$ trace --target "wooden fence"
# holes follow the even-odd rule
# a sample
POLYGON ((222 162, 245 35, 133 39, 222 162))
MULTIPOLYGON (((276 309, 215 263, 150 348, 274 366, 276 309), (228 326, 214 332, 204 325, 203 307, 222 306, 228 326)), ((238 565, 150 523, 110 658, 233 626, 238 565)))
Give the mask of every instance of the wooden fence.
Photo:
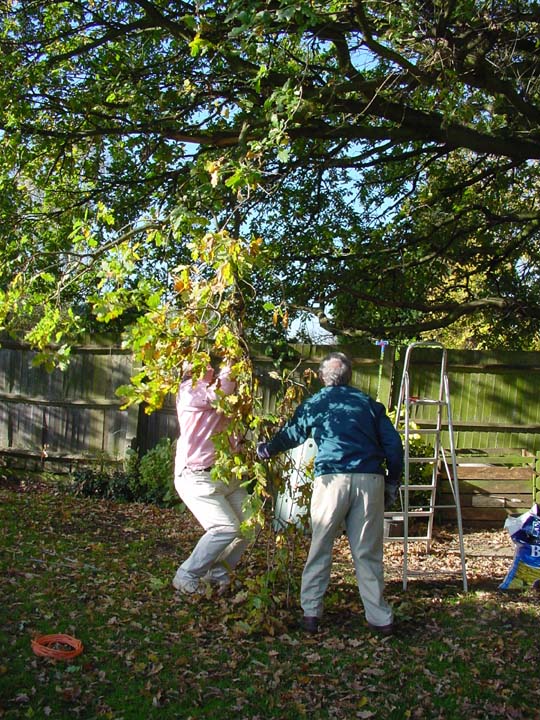
MULTIPOLYGON (((457 456, 461 514, 465 527, 502 527, 507 516, 520 514, 530 509, 532 502, 540 492, 539 476, 540 464, 540 453, 529 455, 525 453, 506 454, 496 448, 492 454, 457 456)), ((439 501, 442 506, 453 501, 449 482, 445 477, 439 484, 439 501)), ((445 509, 440 512, 440 520, 451 522, 455 520, 455 509, 445 509)))
POLYGON ((33 364, 35 353, 27 347, 3 339, 0 351, 0 454, 14 464, 30 468, 40 465, 52 471, 63 471, 74 463, 85 461, 121 461, 137 433, 138 411, 122 411, 114 389, 129 381, 132 370, 131 354, 101 342, 74 349, 72 361, 67 370, 50 372, 33 364))
MULTIPOLYGON (((128 448, 137 448, 142 455, 163 437, 176 438, 178 431, 173 397, 168 399, 162 410, 149 416, 142 407, 123 411, 114 389, 128 382, 133 370, 131 354, 114 345, 97 341, 73 350, 73 360, 67 370, 48 372, 32 364, 35 354, 30 348, 5 339, 0 347, 0 458, 19 467, 65 471, 82 462, 121 463, 128 448)), ((500 522, 507 513, 526 510, 532 499, 540 499, 536 454, 540 452, 540 353, 452 351, 447 353, 456 447, 461 457, 459 469, 464 519, 483 518, 500 522)), ((353 384, 381 400, 389 408, 395 407, 402 371, 403 354, 388 346, 383 353, 375 344, 341 347, 354 358, 353 384)), ((411 369, 411 394, 426 397, 437 397, 439 381, 440 357, 434 350, 422 350, 411 369)), ((269 377, 272 361, 262 354, 253 358, 260 378, 264 409, 272 409, 275 387, 269 377)), ((300 362, 298 375, 306 366, 316 370, 321 359, 331 347, 293 346, 300 362)), ((429 407, 422 406, 416 419, 419 425, 432 423, 429 407)))

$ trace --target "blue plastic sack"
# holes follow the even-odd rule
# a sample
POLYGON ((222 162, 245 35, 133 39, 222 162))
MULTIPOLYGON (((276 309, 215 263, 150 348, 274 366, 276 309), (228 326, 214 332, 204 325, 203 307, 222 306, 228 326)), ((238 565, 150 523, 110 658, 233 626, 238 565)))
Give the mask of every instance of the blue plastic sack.
POLYGON ((540 587, 540 517, 538 513, 538 505, 534 504, 530 510, 520 516, 506 518, 505 527, 508 531, 515 546, 515 551, 512 565, 499 589, 503 590, 510 589, 520 589, 529 586, 540 587))

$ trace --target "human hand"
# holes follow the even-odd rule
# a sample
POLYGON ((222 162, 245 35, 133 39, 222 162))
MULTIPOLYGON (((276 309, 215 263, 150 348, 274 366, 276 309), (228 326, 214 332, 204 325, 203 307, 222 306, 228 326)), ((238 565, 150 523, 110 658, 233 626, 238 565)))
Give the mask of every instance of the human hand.
POLYGON ((266 460, 270 459, 270 454, 268 450, 268 444, 264 442, 259 442, 256 447, 257 457, 261 460, 266 460))
POLYGON ((400 483, 386 481, 384 489, 384 507, 385 511, 390 510, 396 501, 398 496, 400 487, 400 483))

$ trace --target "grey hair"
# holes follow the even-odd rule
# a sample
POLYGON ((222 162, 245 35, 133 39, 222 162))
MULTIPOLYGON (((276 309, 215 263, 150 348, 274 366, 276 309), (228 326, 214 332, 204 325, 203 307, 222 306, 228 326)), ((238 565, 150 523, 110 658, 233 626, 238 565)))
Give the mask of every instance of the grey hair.
POLYGON ((332 352, 325 357, 322 361, 319 368, 319 375, 322 381, 325 386, 336 386, 347 385, 351 382, 352 376, 352 364, 350 358, 342 352, 332 352))

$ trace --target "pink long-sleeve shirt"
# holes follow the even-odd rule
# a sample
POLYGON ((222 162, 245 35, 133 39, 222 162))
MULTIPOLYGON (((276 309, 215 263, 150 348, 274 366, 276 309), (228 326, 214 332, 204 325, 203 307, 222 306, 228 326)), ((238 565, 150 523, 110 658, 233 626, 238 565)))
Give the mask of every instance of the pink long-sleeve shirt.
POLYGON ((224 430, 228 422, 227 417, 211 406, 217 397, 217 389, 226 394, 231 394, 237 385, 229 378, 230 372, 229 367, 224 367, 216 377, 213 370, 209 369, 205 376, 194 385, 192 379, 188 378, 181 383, 177 397, 176 405, 180 431, 180 436, 177 444, 176 459, 177 467, 180 472, 185 468, 192 470, 200 470, 211 467, 214 463, 216 454, 212 438, 216 434, 224 430))

